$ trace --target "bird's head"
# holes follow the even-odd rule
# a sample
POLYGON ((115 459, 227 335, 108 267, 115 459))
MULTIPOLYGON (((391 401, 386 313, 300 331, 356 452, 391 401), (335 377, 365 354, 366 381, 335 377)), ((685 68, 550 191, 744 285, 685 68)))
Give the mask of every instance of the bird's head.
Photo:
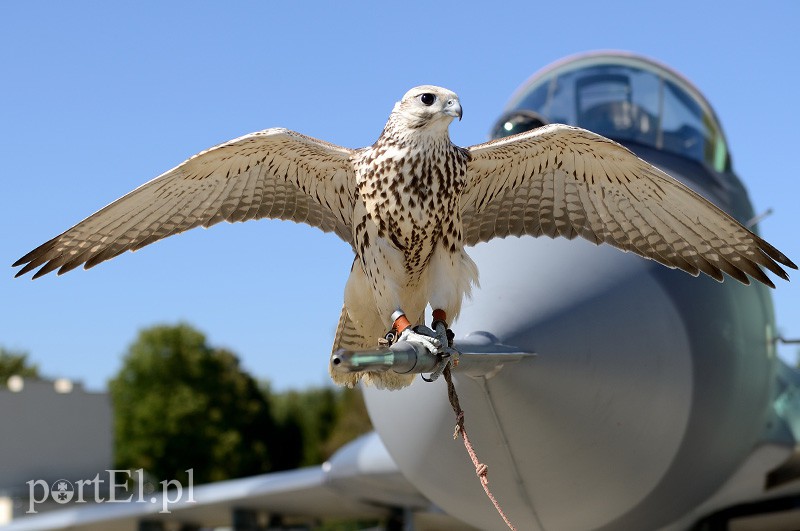
POLYGON ((407 129, 418 130, 434 133, 441 133, 446 132, 449 125, 455 117, 462 118, 462 108, 458 97, 454 92, 441 87, 429 85, 423 85, 411 89, 395 104, 390 120, 407 129))

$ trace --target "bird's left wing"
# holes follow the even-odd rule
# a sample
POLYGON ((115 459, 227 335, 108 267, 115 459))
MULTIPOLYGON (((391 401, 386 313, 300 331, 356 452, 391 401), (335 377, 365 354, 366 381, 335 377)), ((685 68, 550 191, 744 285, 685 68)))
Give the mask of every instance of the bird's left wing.
POLYGON ((16 277, 43 266, 33 275, 33 279, 57 269, 62 274, 83 264, 88 268, 130 250, 136 250, 160 239, 200 226, 208 227, 221 221, 235 222, 267 217, 305 223, 336 234, 352 245, 351 219, 353 210, 354 172, 350 160, 351 150, 331 144, 285 129, 269 129, 240 137, 202 152, 110 204, 63 233, 35 249, 17 261, 14 266, 24 265, 16 277))
POLYGON ((471 245, 497 237, 529 235, 573 238, 579 235, 597 244, 605 243, 696 275, 701 271, 720 281, 724 272, 745 284, 749 283, 748 275, 770 286, 775 287, 759 266, 763 266, 784 279, 789 279, 778 263, 795 268, 795 264, 776 249, 701 196, 615 142, 580 128, 554 124, 523 133, 473 146, 467 172, 467 184, 461 198, 464 244, 471 245))

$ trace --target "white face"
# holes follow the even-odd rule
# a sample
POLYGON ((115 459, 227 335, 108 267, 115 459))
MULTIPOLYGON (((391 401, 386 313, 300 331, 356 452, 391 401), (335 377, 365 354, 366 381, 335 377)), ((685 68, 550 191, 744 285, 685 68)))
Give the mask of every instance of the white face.
POLYGON ((458 96, 453 92, 444 88, 430 85, 422 85, 409 90, 395 106, 393 112, 396 119, 402 120, 405 126, 414 129, 445 130, 455 117, 461 118, 462 110, 458 96))

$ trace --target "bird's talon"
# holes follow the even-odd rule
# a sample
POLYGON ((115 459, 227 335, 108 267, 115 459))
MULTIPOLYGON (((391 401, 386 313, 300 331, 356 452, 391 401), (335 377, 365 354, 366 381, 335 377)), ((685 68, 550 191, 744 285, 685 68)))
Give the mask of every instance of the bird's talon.
POLYGON ((422 345, 434 355, 439 354, 441 347, 441 343, 437 338, 412 330, 410 327, 401 333, 398 339, 417 343, 422 345))

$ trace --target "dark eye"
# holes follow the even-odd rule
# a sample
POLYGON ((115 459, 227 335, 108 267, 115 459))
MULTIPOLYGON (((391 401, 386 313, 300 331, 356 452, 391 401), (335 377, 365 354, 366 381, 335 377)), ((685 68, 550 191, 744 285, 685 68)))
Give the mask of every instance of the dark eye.
POLYGON ((429 106, 433 104, 436 100, 436 96, 430 93, 423 93, 423 94, 419 96, 420 100, 425 106, 429 106))

